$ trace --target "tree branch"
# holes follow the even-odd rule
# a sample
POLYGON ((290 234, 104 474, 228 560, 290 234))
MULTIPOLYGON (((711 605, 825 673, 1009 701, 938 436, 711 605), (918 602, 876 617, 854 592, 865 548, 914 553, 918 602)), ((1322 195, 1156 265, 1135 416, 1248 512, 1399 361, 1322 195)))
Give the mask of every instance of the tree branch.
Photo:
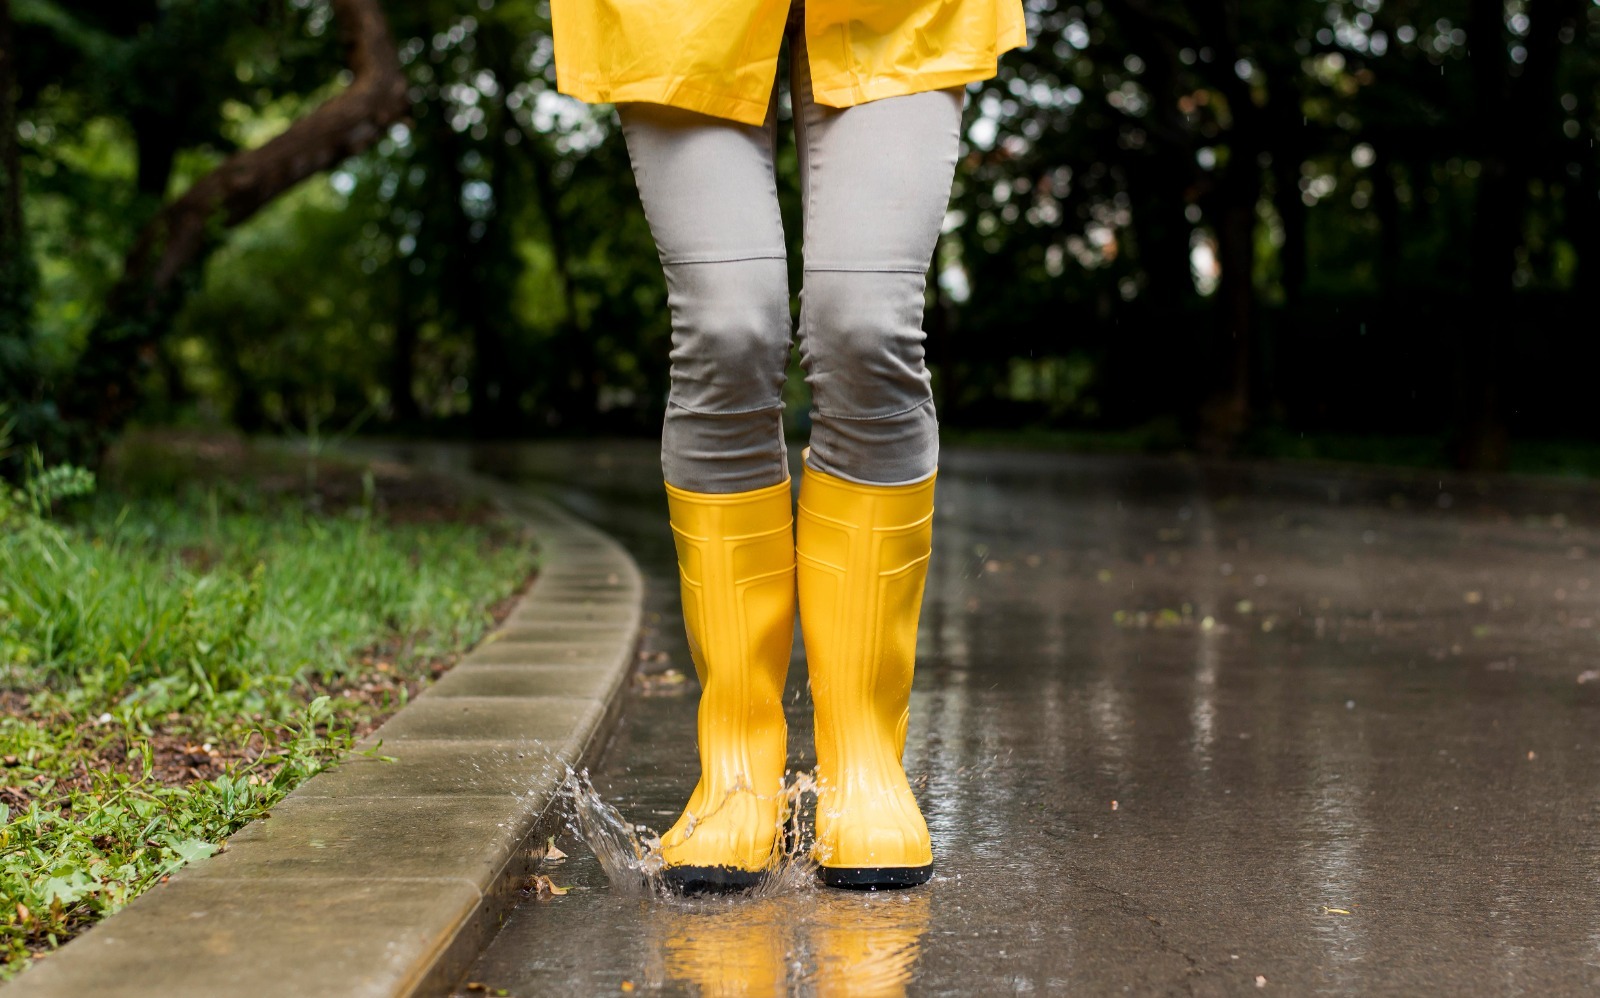
POLYGON ((270 201, 307 178, 324 171, 372 146, 389 126, 408 113, 407 83, 378 0, 331 0, 354 79, 348 87, 263 146, 239 152, 197 182, 147 224, 135 244, 122 284, 137 281, 156 297, 165 294, 181 274, 203 256, 214 219, 227 229, 244 222, 270 201))
POLYGON ((69 418, 87 421, 103 439, 118 429, 136 407, 139 376, 152 360, 154 347, 183 296, 182 278, 196 270, 214 244, 216 233, 243 223, 271 201, 304 180, 366 150, 409 111, 408 85, 379 0, 331 0, 352 80, 347 87, 263 146, 235 153, 166 206, 142 228, 126 258, 124 272, 108 296, 105 312, 92 330, 86 350, 62 396, 62 409, 69 418))

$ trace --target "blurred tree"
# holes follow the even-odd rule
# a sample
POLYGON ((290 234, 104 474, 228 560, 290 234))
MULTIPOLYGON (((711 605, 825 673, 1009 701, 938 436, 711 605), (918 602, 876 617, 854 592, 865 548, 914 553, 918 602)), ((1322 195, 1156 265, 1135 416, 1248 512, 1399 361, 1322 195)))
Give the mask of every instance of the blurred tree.
POLYGON ((955 329, 935 336, 934 355, 954 418, 1015 421, 1034 411, 1087 426, 1177 414, 1205 450, 1226 453, 1254 429, 1289 420, 1355 429, 1454 432, 1458 462, 1479 468, 1504 465, 1507 416, 1558 426, 1566 392, 1540 392, 1531 381, 1562 376, 1529 367, 1573 318, 1572 276, 1594 260, 1595 170, 1595 97, 1600 8, 1577 0, 1029 0, 1031 46, 1007 60, 996 79, 976 88, 941 270, 955 329), (1090 373, 1087 381, 1036 376, 1075 356, 1090 373))
POLYGON ((407 111, 406 83, 378 0, 330 0, 350 67, 351 82, 341 91, 262 146, 238 151, 164 207, 139 232, 84 351, 59 395, 65 415, 92 428, 100 438, 119 429, 138 404, 140 374, 148 367, 185 288, 183 284, 216 243, 216 229, 236 227, 289 188, 371 146, 407 111))
POLYGON ((1502 374, 1507 358, 1504 341, 1516 324, 1514 286, 1525 240, 1532 185, 1543 163, 1557 161, 1560 62, 1564 45, 1573 40, 1585 6, 1582 0, 1527 0, 1526 26, 1515 33, 1508 28, 1504 0, 1471 0, 1468 32, 1478 42, 1467 51, 1473 89, 1474 153, 1480 165, 1469 259, 1475 318, 1461 329, 1463 341, 1458 351, 1458 414, 1457 462, 1467 468, 1502 471, 1509 465, 1509 440, 1502 374))
MULTIPOLYGON (((1582 289, 1599 267, 1600 5, 1572 0, 1026 0, 1031 42, 970 94, 962 156, 931 290, 928 348, 946 425, 1142 430, 1145 439, 1221 453, 1259 448, 1292 432, 1418 434, 1475 467, 1503 464, 1509 438, 1587 426, 1580 373, 1600 352, 1576 334, 1582 289)), ((349 86, 327 37, 350 4, 306 0, 8 0, 17 25, 14 144, 31 267, 8 320, 34 372, 13 383, 101 384, 75 396, 35 391, 37 413, 58 397, 81 413, 220 414, 252 429, 387 421, 391 430, 489 435, 655 429, 664 400, 669 335, 664 286, 610 109, 584 107, 556 94, 547 9, 535 2, 424 0, 388 8, 412 118, 365 133, 366 148, 313 182, 249 207, 168 214, 227 174, 229 159, 262 151, 349 86), (162 269, 162 258, 197 245, 186 266, 162 269)), ((780 198, 794 217, 793 148, 780 145, 780 198)))

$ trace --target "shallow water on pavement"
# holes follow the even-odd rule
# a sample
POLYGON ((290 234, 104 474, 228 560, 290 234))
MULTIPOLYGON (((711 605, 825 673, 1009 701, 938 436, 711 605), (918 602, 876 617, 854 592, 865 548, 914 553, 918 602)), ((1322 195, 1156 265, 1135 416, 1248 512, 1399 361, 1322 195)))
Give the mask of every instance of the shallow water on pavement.
MULTIPOLYGON (((623 896, 572 835, 557 842, 571 857, 544 871, 569 894, 528 899, 465 978, 516 995, 582 995, 642 991, 699 994, 1101 993, 1496 994, 1593 992, 1600 987, 1600 510, 1595 491, 1167 461, 979 453, 952 449, 945 454, 906 761, 934 835, 936 876, 925 888, 866 896, 796 884, 765 897, 684 901, 623 896)), ((594 785, 628 820, 660 828, 674 820, 695 780, 693 671, 684 647, 654 448, 629 444, 534 447, 479 454, 479 465, 527 482, 623 539, 649 576, 646 670, 678 669, 688 683, 636 682, 594 785)), ((788 696, 793 765, 808 769, 812 753, 800 647, 788 696)))

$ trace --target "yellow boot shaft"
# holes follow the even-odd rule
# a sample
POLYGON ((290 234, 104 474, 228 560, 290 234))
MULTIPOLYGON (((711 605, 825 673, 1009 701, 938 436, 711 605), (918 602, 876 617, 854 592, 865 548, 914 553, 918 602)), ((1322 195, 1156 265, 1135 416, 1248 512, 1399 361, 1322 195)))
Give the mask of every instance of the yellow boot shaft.
POLYGON ((816 856, 823 868, 894 869, 927 867, 932 862, 929 834, 906 779, 902 764, 920 610, 931 547, 934 479, 905 486, 870 486, 847 481, 807 468, 802 485, 797 526, 797 574, 801 621, 815 706, 818 790, 816 856))
POLYGON ((782 697, 792 644, 795 608, 793 521, 789 483, 737 494, 702 494, 667 486, 669 509, 679 565, 680 589, 690 652, 702 688, 697 729, 701 776, 683 815, 662 838, 666 866, 746 871, 762 871, 773 863, 780 839, 782 783, 786 765, 786 733, 782 697))

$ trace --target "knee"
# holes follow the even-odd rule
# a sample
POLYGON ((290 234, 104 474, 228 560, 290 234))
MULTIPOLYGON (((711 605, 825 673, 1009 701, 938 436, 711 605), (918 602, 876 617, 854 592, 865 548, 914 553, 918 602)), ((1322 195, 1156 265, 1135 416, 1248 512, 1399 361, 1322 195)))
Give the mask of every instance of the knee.
POLYGON ((866 419, 881 418, 922 406, 931 399, 930 379, 926 367, 922 325, 925 278, 921 273, 889 273, 824 271, 808 273, 802 295, 802 359, 819 413, 845 418, 866 419))
POLYGON ((786 264, 781 259, 674 265, 668 268, 669 304, 672 314, 671 401, 680 407, 705 414, 733 413, 780 406, 791 341, 786 264))

